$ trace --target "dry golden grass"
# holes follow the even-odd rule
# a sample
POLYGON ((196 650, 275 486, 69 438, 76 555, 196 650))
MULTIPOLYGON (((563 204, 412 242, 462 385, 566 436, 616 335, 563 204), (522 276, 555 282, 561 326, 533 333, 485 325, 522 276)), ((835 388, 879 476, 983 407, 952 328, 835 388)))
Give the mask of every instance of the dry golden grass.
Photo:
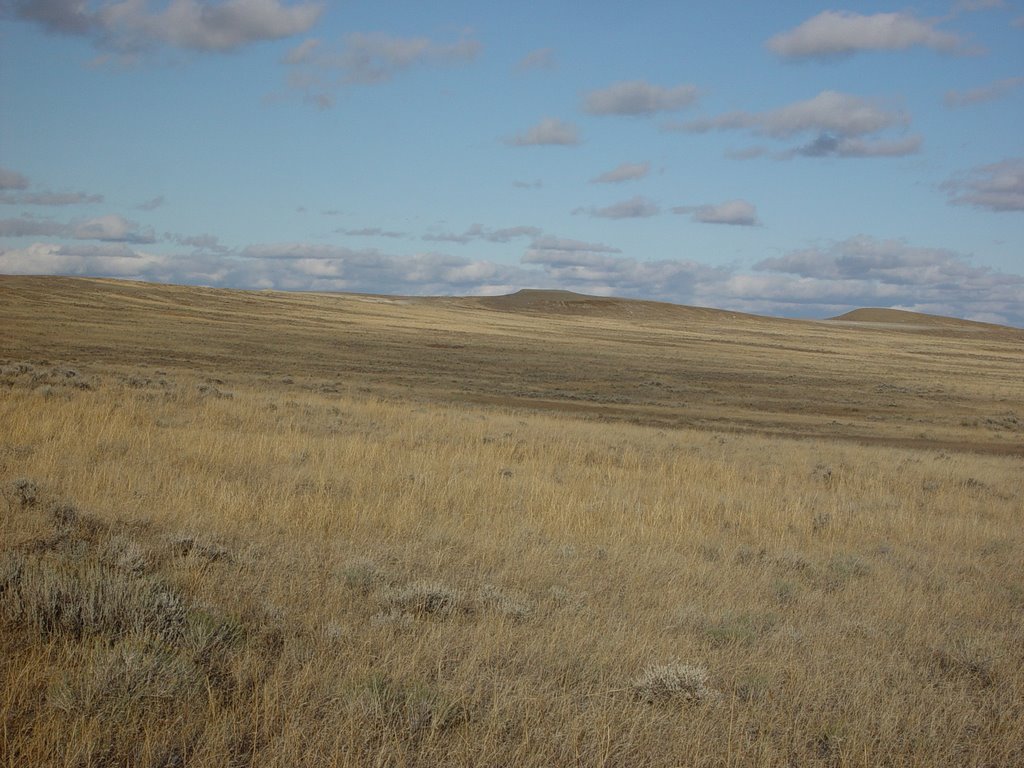
POLYGON ((51 360, 78 367, 85 373, 114 371, 139 378, 159 378, 158 371, 219 379, 223 384, 390 397, 413 402, 488 405, 572 413, 588 417, 652 425, 858 441, 872 444, 1022 455, 1024 330, 957 321, 935 324, 923 315, 909 315, 921 322, 879 323, 790 321, 655 303, 600 299, 565 301, 562 294, 538 292, 516 299, 396 299, 343 295, 246 292, 96 280, 0 276, 0 353, 15 361, 51 360))
MULTIPOLYGON (((634 317, 501 313, 457 301, 390 304, 340 297, 287 297, 56 281, 51 305, 39 280, 0 308, 0 550, 0 766, 642 765, 1017 765, 1024 759, 1024 475, 1019 449, 1021 347, 1012 332, 994 331, 971 346, 971 329, 950 335, 729 318, 708 313, 695 352, 666 329, 649 331, 674 347, 637 349, 634 369, 615 372, 645 327, 634 317), (840 392, 854 392, 858 374, 901 384, 918 374, 917 415, 878 422, 882 437, 918 441, 915 449, 869 444, 861 430, 890 394, 863 393, 863 412, 829 439, 813 438, 827 418, 780 408, 771 418, 795 438, 758 434, 757 410, 780 369, 813 380, 807 346, 846 350, 806 393, 807 403, 824 402, 830 376, 840 392), (623 391, 624 403, 609 402, 615 383, 677 372, 679 360, 735 374, 701 411, 733 432, 678 427, 670 403, 623 391), (519 367, 504 387, 532 381, 538 394, 487 406, 482 394, 502 395, 498 360, 473 366, 501 347, 516 351, 519 367), (117 308, 148 297, 208 302, 180 322, 117 308), (262 303, 288 302, 296 324, 272 339, 260 314, 262 303), (895 365, 865 352, 916 348, 917 362, 895 365), (742 353, 713 345, 715 326, 746 340, 742 353), (573 409, 586 376, 593 380, 593 413, 573 409), (793 352, 757 347, 781 327, 793 352), (439 342, 463 345, 459 357, 430 360, 439 342), (946 410, 931 391, 961 394, 946 410), (210 340, 189 362, 187 343, 210 340), (352 323, 342 336, 332 324, 345 314, 352 323)), ((777 396, 782 407, 798 402, 796 387, 777 396)))

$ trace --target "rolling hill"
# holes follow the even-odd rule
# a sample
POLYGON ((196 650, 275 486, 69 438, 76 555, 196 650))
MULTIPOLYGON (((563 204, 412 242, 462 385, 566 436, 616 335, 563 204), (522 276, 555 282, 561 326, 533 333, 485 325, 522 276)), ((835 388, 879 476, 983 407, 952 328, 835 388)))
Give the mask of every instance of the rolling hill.
POLYGON ((385 396, 576 414, 580 417, 682 427, 1015 453, 1023 448, 1011 418, 1024 413, 1020 379, 1024 331, 886 310, 861 310, 834 321, 799 321, 659 303, 530 290, 500 297, 414 298, 242 291, 74 278, 0 276, 0 357, 12 361, 52 360, 85 367, 106 366, 129 376, 141 371, 170 370, 227 381, 255 380, 276 388, 285 380, 318 391, 372 390, 385 396))

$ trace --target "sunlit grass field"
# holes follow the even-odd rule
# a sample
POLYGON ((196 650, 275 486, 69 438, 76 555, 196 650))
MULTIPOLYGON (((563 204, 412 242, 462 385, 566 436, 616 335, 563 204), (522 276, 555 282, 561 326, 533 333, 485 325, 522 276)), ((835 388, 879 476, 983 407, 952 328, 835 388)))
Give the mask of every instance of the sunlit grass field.
MULTIPOLYGON (((395 343, 437 343, 428 310, 419 328, 399 316, 392 336, 378 336, 379 354, 392 368, 326 377, 287 357, 249 355, 247 330, 212 323, 222 341, 236 334, 239 352, 157 368, 127 337, 104 336, 98 309, 88 322, 22 312, 12 302, 0 357, 0 764, 7 766, 639 765, 1010 766, 1024 762, 1024 469, 1016 417, 1024 408, 1011 371, 1024 357, 1013 336, 985 340, 991 358, 966 382, 966 341, 865 329, 862 344, 933 348, 934 378, 917 382, 922 391, 965 391, 956 416, 924 397, 917 429, 932 436, 902 447, 865 441, 856 424, 829 438, 794 411, 788 436, 729 421, 740 395, 715 411, 724 428, 659 422, 624 392, 631 413, 583 411, 568 396, 576 370, 537 404, 472 402, 454 370, 398 365, 395 343)), ((528 364, 535 336, 572 321, 516 314, 510 336, 528 364)), ((599 319, 607 339, 636 331, 635 319, 599 319)), ((702 364, 742 372, 743 360, 716 353, 702 364)), ((826 328, 796 328, 790 344, 827 337, 826 328)), ((165 356, 182 333, 167 319, 167 345, 142 351, 165 356)), ((750 382, 765 377, 770 356, 752 355, 750 382)), ((898 418, 880 433, 908 439, 898 418)), ((841 388, 856 368, 853 363, 834 373, 841 388)), ((591 364, 599 370, 613 353, 597 350, 591 364)), ((644 350, 636 358, 657 366, 658 351, 644 350)))

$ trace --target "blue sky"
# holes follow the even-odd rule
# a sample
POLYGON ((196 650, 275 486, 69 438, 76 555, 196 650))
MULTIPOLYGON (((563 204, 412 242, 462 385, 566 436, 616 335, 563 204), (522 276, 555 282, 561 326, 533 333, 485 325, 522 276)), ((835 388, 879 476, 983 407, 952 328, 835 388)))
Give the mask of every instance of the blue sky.
POLYGON ((87 0, 0 0, 0 273, 106 276, 229 287, 415 294, 483 294, 543 286, 797 317, 826 317, 860 306, 889 306, 1024 326, 1024 4, 1003 0, 832 6, 815 3, 327 3, 272 0, 94 2, 87 0))

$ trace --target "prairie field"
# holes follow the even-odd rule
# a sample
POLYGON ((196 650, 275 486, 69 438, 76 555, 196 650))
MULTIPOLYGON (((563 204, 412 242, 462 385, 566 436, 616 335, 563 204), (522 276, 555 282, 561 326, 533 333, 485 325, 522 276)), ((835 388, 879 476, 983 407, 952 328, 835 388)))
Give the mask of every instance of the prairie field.
POLYGON ((1015 766, 1024 758, 1024 330, 879 310, 828 321, 783 320, 684 307, 533 291, 498 298, 426 299, 230 291, 97 280, 0 277, 0 766, 76 766, 1015 766))

